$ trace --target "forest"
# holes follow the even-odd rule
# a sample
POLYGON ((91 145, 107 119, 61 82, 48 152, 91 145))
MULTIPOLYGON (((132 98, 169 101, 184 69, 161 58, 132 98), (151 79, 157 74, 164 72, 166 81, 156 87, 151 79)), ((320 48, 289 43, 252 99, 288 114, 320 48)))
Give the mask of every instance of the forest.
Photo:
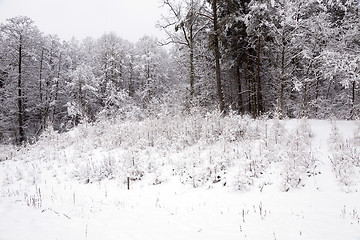
POLYGON ((282 118, 323 118, 354 119, 359 116, 360 46, 359 4, 357 0, 172 0, 161 0, 161 7, 167 10, 167 14, 160 16, 157 24, 167 35, 166 40, 144 35, 137 43, 130 42, 115 33, 105 33, 97 39, 89 37, 82 40, 74 39, 65 42, 57 36, 43 33, 28 16, 18 16, 8 19, 0 25, 0 143, 19 144, 36 141, 42 132, 50 127, 59 132, 64 132, 83 122, 89 123, 112 117, 137 120, 178 113, 191 114, 195 111, 205 114, 212 111, 218 111, 219 115, 235 114, 246 115, 256 118, 263 116, 282 118))

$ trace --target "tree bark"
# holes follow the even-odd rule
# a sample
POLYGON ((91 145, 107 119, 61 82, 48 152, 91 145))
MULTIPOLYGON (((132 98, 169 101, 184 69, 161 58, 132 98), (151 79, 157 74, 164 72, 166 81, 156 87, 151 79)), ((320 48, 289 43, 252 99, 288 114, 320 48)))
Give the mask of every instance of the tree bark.
POLYGON ((223 116, 224 114, 225 116, 225 104, 223 94, 221 79, 220 55, 219 46, 218 33, 218 29, 217 8, 217 0, 213 0, 212 2, 213 16, 213 20, 214 40, 214 50, 215 54, 216 72, 216 79, 218 95, 219 105, 219 109, 223 116))
POLYGON ((356 82, 354 79, 352 86, 352 108, 350 112, 350 119, 353 119, 355 108, 355 98, 356 82))
POLYGON ((302 117, 306 117, 307 115, 307 85, 308 85, 305 79, 304 89, 303 96, 303 104, 302 117))
POLYGON ((195 93, 194 88, 195 77, 194 60, 194 52, 192 40, 191 38, 190 53, 190 85, 190 98, 192 102, 194 94, 195 93))
MULTIPOLYGON (((189 54, 190 60, 190 99, 192 105, 193 97, 195 92, 194 89, 195 78, 194 59, 194 41, 193 24, 190 24, 189 29, 189 40, 188 45, 189 43, 190 56, 189 54)), ((193 23, 194 13, 193 15, 194 7, 194 3, 195 2, 191 1, 191 18, 190 22, 193 23)))
POLYGON ((352 86, 352 103, 354 107, 355 101, 355 92, 356 86, 356 82, 354 79, 352 86))
POLYGON ((319 97, 319 93, 320 89, 319 88, 320 82, 320 78, 318 78, 316 82, 316 92, 315 99, 316 103, 315 112, 317 115, 318 111, 318 105, 317 101, 319 97))
POLYGON ((41 53, 40 63, 39 72, 39 89, 40 107, 40 127, 39 131, 42 131, 40 130, 44 129, 44 123, 43 108, 43 98, 42 81, 43 66, 44 52, 44 48, 42 48, 41 53))
POLYGON ((281 69, 280 84, 279 103, 279 110, 278 108, 279 113, 279 117, 282 118, 283 114, 283 106, 284 108, 283 101, 284 90, 285 78, 285 36, 284 29, 283 27, 282 36, 282 42, 281 61, 281 69))
POLYGON ((133 75, 134 70, 133 63, 133 56, 131 56, 129 67, 129 82, 128 86, 129 96, 132 97, 133 97, 135 90, 134 91, 135 86, 134 88, 133 75))
POLYGON ((18 54, 18 121, 19 139, 20 143, 23 143, 25 141, 25 137, 23 120, 24 114, 23 109, 23 105, 22 86, 22 36, 20 36, 20 40, 18 52, 19 56, 18 54))
POLYGON ((240 71, 240 63, 238 63, 236 67, 237 81, 238 101, 238 112, 240 113, 244 113, 243 108, 242 90, 241 78, 240 71))
POLYGON ((258 115, 258 110, 257 93, 256 87, 257 83, 256 84, 257 79, 253 76, 252 75, 250 79, 251 81, 251 111, 252 113, 254 118, 256 118, 258 115))
POLYGON ((40 63, 39 76, 39 92, 40 102, 42 106, 43 100, 42 85, 42 78, 43 64, 44 52, 44 48, 42 48, 41 55, 40 63))
POLYGON ((253 94, 252 83, 252 79, 249 73, 248 74, 249 68, 248 70, 249 65, 248 64, 250 63, 245 62, 244 68, 244 77, 246 85, 248 91, 247 92, 247 97, 246 101, 247 107, 247 111, 250 113, 252 113, 252 98, 253 94))
POLYGON ((60 77, 61 65, 62 57, 61 52, 59 56, 59 61, 57 75, 57 79, 55 87, 55 91, 54 102, 52 116, 52 123, 54 123, 55 119, 56 106, 56 102, 58 98, 58 94, 59 84, 60 77))
POLYGON ((262 101, 261 85, 260 76, 260 62, 261 44, 261 36, 259 36, 258 39, 258 49, 257 66, 257 86, 256 93, 257 93, 256 97, 257 101, 256 108, 256 112, 257 116, 259 116, 263 110, 262 101))

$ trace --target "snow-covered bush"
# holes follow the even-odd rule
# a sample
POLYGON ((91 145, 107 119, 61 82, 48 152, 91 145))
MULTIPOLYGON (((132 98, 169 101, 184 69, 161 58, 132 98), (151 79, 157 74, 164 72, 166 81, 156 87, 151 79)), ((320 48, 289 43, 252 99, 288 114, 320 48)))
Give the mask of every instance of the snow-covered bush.
POLYGON ((10 145, 1 145, 0 143, 0 162, 8 160, 11 160, 16 153, 16 148, 14 146, 10 145))
MULTIPOLYGON (((37 143, 27 149, 22 148, 23 153, 16 154, 24 159, 38 159, 47 169, 55 165, 54 176, 62 172, 68 177, 73 178, 82 183, 88 183, 112 179, 125 184, 128 176, 133 181, 147 181, 151 184, 160 184, 167 181, 171 176, 178 176, 181 182, 196 187, 212 187, 216 185, 220 185, 243 191, 257 186, 262 190, 265 185, 272 184, 275 180, 272 176, 280 174, 282 178, 282 187, 284 191, 301 186, 306 183, 305 177, 315 175, 316 163, 311 145, 311 132, 310 127, 306 119, 300 121, 293 130, 295 121, 287 121, 276 119, 253 119, 247 116, 241 116, 233 114, 223 117, 216 112, 204 114, 196 110, 192 115, 184 114, 167 114, 150 117, 139 121, 129 121, 122 117, 102 120, 91 124, 84 122, 68 132, 59 134, 48 128, 37 143), (289 122, 292 131, 287 130, 289 122)), ((19 178, 32 178, 23 173, 19 178)), ((14 177, 9 182, 17 181, 14 177)))
POLYGON ((167 180, 169 175, 179 175, 182 182, 196 187, 209 186, 221 182, 221 184, 231 186, 242 190, 247 189, 251 186, 255 179, 260 177, 267 167, 267 147, 263 138, 267 133, 267 126, 263 120, 254 120, 246 116, 231 115, 224 118, 215 112, 204 115, 197 112, 192 115, 168 115, 149 118, 136 122, 119 119, 111 119, 91 124, 82 124, 66 134, 67 142, 71 143, 70 147, 62 147, 69 157, 77 160, 73 162, 74 168, 72 176, 83 182, 99 181, 105 178, 119 178, 126 182, 125 176, 129 175, 132 180, 140 180, 146 177, 150 177, 153 184, 158 184, 167 180), (97 150, 117 153, 117 156, 94 156, 97 150), (228 174, 232 168, 240 169, 233 177, 228 174), (162 173, 164 168, 173 169, 167 173, 162 173), (237 183, 232 184, 232 177, 236 178, 237 183), (88 141, 78 141, 84 138, 88 141), (247 180, 243 180, 244 176, 247 180))
POLYGON ((71 173, 71 177, 72 177, 83 183, 90 183, 100 181, 106 178, 112 179, 116 170, 114 165, 111 159, 103 159, 99 161, 95 161, 92 159, 78 159, 79 163, 73 165, 73 172, 71 173))
POLYGON ((283 190, 288 191, 292 188, 297 188, 301 186, 304 186, 306 177, 310 177, 316 174, 317 162, 311 147, 311 139, 312 135, 311 128, 306 118, 303 118, 294 130, 289 134, 284 157, 283 160, 284 164, 283 179, 283 190))
POLYGON ((332 122, 332 128, 328 144, 329 146, 330 158, 335 175, 341 185, 346 188, 343 190, 348 191, 354 185, 356 185, 356 181, 353 180, 356 179, 356 176, 360 176, 360 156, 360 146, 358 140, 359 139, 358 132, 360 128, 357 129, 353 138, 349 140, 344 140, 343 136, 340 133, 335 121, 332 122))
POLYGON ((355 129, 354 136, 353 140, 351 142, 352 148, 351 152, 351 156, 353 160, 354 165, 359 168, 360 168, 360 120, 357 120, 356 122, 356 126, 357 128, 355 129))
POLYGON ((279 120, 278 118, 274 118, 271 122, 271 125, 268 138, 271 145, 283 145, 286 140, 287 140, 286 137, 287 131, 284 125, 283 121, 279 120))

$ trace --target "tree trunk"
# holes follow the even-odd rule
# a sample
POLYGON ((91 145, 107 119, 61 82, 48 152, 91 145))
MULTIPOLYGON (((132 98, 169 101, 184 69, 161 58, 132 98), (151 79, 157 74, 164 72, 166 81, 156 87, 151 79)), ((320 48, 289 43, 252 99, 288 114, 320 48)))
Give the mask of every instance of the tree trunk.
POLYGON ((251 107, 252 105, 251 111, 253 115, 253 116, 255 119, 258 115, 257 116, 258 110, 257 93, 256 88, 256 79, 253 75, 251 78, 251 107))
POLYGON ((245 62, 244 67, 244 78, 246 83, 247 91, 247 103, 246 101, 247 107, 247 111, 250 113, 252 113, 252 93, 253 95, 252 88, 252 80, 249 74, 248 73, 248 67, 249 67, 247 62, 245 62))
POLYGON ((315 43, 312 50, 313 57, 312 58, 310 61, 306 71, 306 76, 304 88, 303 100, 303 104, 302 117, 306 117, 307 113, 306 113, 308 109, 307 108, 308 103, 307 94, 308 94, 307 91, 308 85, 307 80, 309 79, 310 71, 311 68, 314 60, 315 58, 314 53, 317 45, 315 43))
MULTIPOLYGON (((189 30, 189 39, 188 43, 190 52, 190 90, 190 98, 191 104, 192 104, 194 93, 195 74, 194 63, 194 37, 193 30, 193 26, 191 23, 189 30)), ((191 22, 193 22, 193 1, 191 1, 191 22)))
POLYGON ((279 117, 282 118, 283 114, 283 106, 284 108, 283 101, 284 88, 285 76, 285 40, 284 29, 283 27, 282 36, 282 44, 281 61, 281 67, 280 86, 279 103, 279 110, 278 108, 279 113, 279 117))
POLYGON ((20 43, 18 51, 19 55, 18 56, 18 123, 19 135, 19 139, 20 143, 24 142, 25 141, 25 137, 23 119, 23 107, 22 84, 22 38, 20 35, 20 43))
POLYGON ((43 64, 44 52, 44 48, 42 48, 41 53, 40 65, 39 74, 39 88, 40 106, 40 127, 39 131, 42 131, 40 130, 44 129, 44 123, 43 108, 43 98, 42 81, 43 64))
POLYGON ((194 92, 195 73, 194 66, 194 51, 193 46, 192 39, 191 37, 190 53, 190 100, 192 103, 195 90, 194 92))
POLYGON ((353 119, 355 112, 355 92, 356 86, 356 82, 354 79, 352 86, 352 108, 350 112, 350 119, 353 119))
POLYGON ((307 115, 307 81, 306 83, 307 78, 305 81, 303 95, 303 105, 302 116, 300 117, 306 117, 307 115))
POLYGON ((243 108, 242 90, 241 78, 240 71, 240 63, 238 63, 236 67, 237 81, 238 101, 238 112, 240 113, 244 113, 243 108))
POLYGON ((318 113, 318 105, 317 101, 319 97, 319 91, 320 91, 319 87, 320 83, 318 82, 320 82, 320 78, 318 78, 316 82, 316 91, 315 100, 316 102, 315 113, 318 113))
POLYGON ((80 79, 79 81, 78 96, 79 105, 81 113, 81 115, 80 116, 77 112, 75 119, 75 125, 73 126, 77 126, 80 122, 80 121, 84 119, 86 110, 85 107, 84 98, 83 100, 82 85, 82 80, 80 79))
POLYGON ((219 103, 219 109, 223 116, 224 114, 225 116, 225 104, 223 94, 221 79, 220 59, 219 42, 218 37, 218 33, 217 4, 217 0, 213 0, 212 3, 213 13, 214 43, 215 58, 216 64, 216 79, 218 95, 219 103))
POLYGON ((312 64, 313 60, 312 58, 308 66, 306 73, 306 77, 304 86, 303 99, 303 104, 302 117, 306 117, 307 115, 307 103, 308 101, 307 96, 308 92, 307 91, 308 85, 307 81, 309 77, 310 71, 312 64))
POLYGON ((44 52, 44 48, 42 48, 41 55, 40 63, 39 76, 39 88, 40 102, 42 106, 43 100, 42 85, 42 78, 43 64, 44 52))
POLYGON ((355 101, 355 92, 356 86, 356 82, 354 79, 352 87, 352 103, 354 107, 355 101))
POLYGON ((60 52, 59 61, 59 62, 57 74, 57 79, 55 89, 54 103, 53 108, 52 119, 53 124, 55 120, 56 104, 58 97, 59 82, 60 78, 61 65, 62 57, 61 53, 60 52))
POLYGON ((256 97, 257 101, 256 108, 256 112, 257 116, 259 116, 263 110, 262 101, 261 85, 260 76, 260 62, 261 44, 261 36, 259 36, 258 39, 258 49, 257 66, 257 86, 256 93, 257 93, 256 97))
POLYGON ((133 73, 134 69, 132 61, 133 61, 133 57, 131 55, 131 58, 129 66, 129 82, 128 86, 129 96, 132 97, 133 97, 135 90, 134 90, 133 73))

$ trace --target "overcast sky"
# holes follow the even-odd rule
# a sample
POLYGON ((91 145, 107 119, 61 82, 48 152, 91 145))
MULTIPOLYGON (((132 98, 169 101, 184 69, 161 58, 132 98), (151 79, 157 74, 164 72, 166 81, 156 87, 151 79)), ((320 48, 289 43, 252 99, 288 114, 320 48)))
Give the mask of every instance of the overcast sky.
POLYGON ((160 18, 161 12, 159 0, 30 0, 0 0, 0 21, 3 22, 8 18, 22 15, 30 17, 34 21, 36 26, 42 31, 47 34, 58 34, 63 40, 68 40, 73 36, 80 40, 87 36, 99 37, 106 32, 116 32, 120 37, 134 42, 144 35, 152 35, 161 38, 163 35, 160 30, 156 29, 155 24, 160 18))

